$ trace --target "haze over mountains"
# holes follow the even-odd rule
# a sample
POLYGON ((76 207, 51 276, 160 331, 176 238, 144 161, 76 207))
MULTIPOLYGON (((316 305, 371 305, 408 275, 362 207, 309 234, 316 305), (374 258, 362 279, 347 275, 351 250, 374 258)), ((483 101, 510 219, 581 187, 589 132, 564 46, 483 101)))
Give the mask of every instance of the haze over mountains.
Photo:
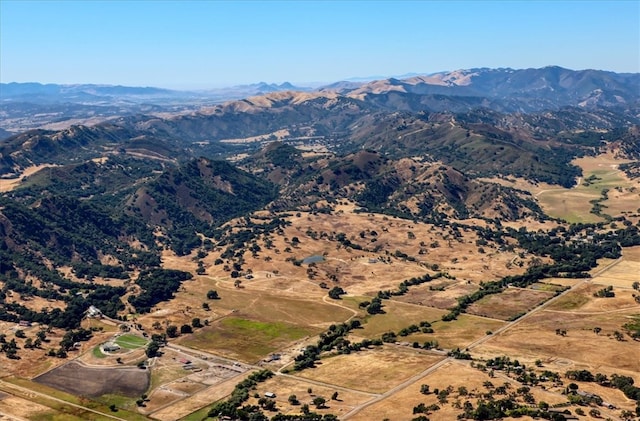
POLYGON ((397 111, 441 111, 462 112, 477 108, 484 108, 507 113, 552 110, 570 106, 588 109, 606 107, 629 112, 630 121, 637 118, 640 78, 640 74, 622 74, 593 70, 576 71, 551 66, 539 69, 470 69, 397 79, 393 78, 364 82, 342 81, 315 89, 295 86, 287 82, 280 84, 261 83, 201 91, 178 91, 158 88, 93 85, 64 85, 29 83, 9 83, 0 85, 0 111, 3 117, 0 129, 14 133, 32 128, 65 128, 64 124, 95 123, 115 116, 156 113, 193 111, 226 101, 284 91, 313 93, 318 97, 326 97, 334 93, 371 104, 378 108, 397 111))

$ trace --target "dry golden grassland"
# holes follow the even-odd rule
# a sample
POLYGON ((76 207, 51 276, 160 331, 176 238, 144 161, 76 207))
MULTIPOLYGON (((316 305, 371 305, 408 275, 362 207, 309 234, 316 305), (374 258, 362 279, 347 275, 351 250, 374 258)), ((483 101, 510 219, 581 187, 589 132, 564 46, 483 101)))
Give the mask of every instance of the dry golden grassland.
POLYGON ((335 385, 358 391, 374 393, 382 393, 416 374, 443 359, 443 356, 407 347, 395 345, 386 345, 383 347, 345 355, 338 355, 322 359, 316 368, 303 371, 295 375, 305 378, 335 385))
POLYGON ((394 300, 408 303, 433 307, 445 310, 454 307, 457 303, 457 298, 466 295, 473 293, 479 289, 479 285, 466 281, 461 281, 445 279, 439 279, 428 283, 411 287, 408 293, 402 296, 394 297, 394 300))
POLYGON ((420 321, 426 321, 432 323, 439 321, 446 311, 434 308, 410 304, 405 303, 393 300, 383 300, 383 309, 385 313, 366 317, 363 324, 363 328, 355 330, 351 332, 353 336, 373 339, 378 338, 384 333, 391 331, 396 332, 413 324, 419 325, 420 321))
MULTIPOLYGON (((279 413, 288 414, 300 414, 302 405, 306 404, 316 412, 320 414, 329 413, 336 415, 340 417, 355 407, 365 402, 371 398, 371 395, 357 391, 347 390, 341 387, 336 388, 308 381, 307 379, 288 376, 277 375, 268 380, 263 383, 259 383, 255 391, 262 398, 266 392, 275 393, 276 407, 279 413), (312 402, 315 397, 322 397, 326 399, 326 408, 316 409, 312 402), (288 400, 290 395, 295 395, 299 402, 297 405, 292 405, 288 400), (338 396, 337 400, 331 400, 331 396, 338 391, 338 396)), ((257 405, 259 399, 254 397, 253 394, 247 403, 257 405)), ((331 383, 338 385, 333 380, 331 383)))
POLYGON ((183 399, 162 408, 149 415, 154 419, 164 421, 173 421, 185 417, 194 412, 214 402, 224 398, 230 394, 238 383, 251 373, 246 373, 201 390, 190 396, 184 397, 183 399))
POLYGON ((499 294, 489 295, 467 307, 467 313, 502 320, 509 320, 520 314, 530 311, 542 302, 547 300, 554 296, 553 292, 521 288, 510 288, 499 294))
MULTIPOLYGON (((579 367, 601 372, 631 375, 639 382, 640 361, 637 357, 637 341, 616 341, 614 331, 621 331, 626 318, 640 313, 631 285, 640 269, 640 247, 625 249, 623 260, 598 274, 608 261, 603 261, 591 280, 549 279, 529 289, 509 288, 501 294, 491 295, 469 307, 468 311, 449 323, 440 320, 457 302, 458 297, 475 292, 481 283, 524 272, 535 256, 524 254, 516 246, 512 252, 499 252, 493 244, 486 245, 480 253, 475 232, 461 228, 461 238, 456 238, 451 229, 374 214, 355 213, 353 204, 339 205, 333 214, 301 212, 287 218, 291 223, 281 235, 271 234, 273 248, 267 249, 264 237, 256 240, 262 249, 254 256, 246 250, 240 288, 225 267, 234 261, 214 262, 224 250, 213 251, 202 260, 207 273, 184 282, 172 301, 158 304, 150 313, 130 316, 150 334, 164 332, 167 326, 189 324, 196 317, 209 324, 175 340, 177 344, 256 364, 273 352, 283 353, 283 359, 266 365, 275 371, 290 364, 303 347, 317 341, 317 335, 331 326, 358 317, 363 327, 350 332, 349 341, 380 337, 426 320, 431 323, 435 333, 417 333, 398 338, 399 343, 437 341, 441 349, 465 348, 479 339, 489 338, 486 342, 471 349, 471 356, 488 358, 503 355, 521 359, 530 367, 539 358, 549 370, 561 372, 579 367), (384 314, 369 315, 357 305, 383 290, 397 290, 399 282, 443 270, 451 276, 410 288, 407 294, 383 301, 384 314), (572 286, 582 284, 547 307, 498 334, 491 334, 507 324, 506 319, 528 310, 548 298, 561 286, 572 286), (344 288, 347 293, 341 300, 329 299, 321 283, 344 288), (346 248, 335 238, 342 232, 349 241, 376 252, 346 248), (595 298, 593 294, 608 285, 614 286, 615 298, 595 298), (317 254, 325 259, 312 266, 293 262, 317 254), (206 299, 207 290, 217 290, 220 300, 206 299), (416 261, 397 256, 396 251, 407 254, 416 261), (556 328, 568 331, 565 336, 556 334, 556 328)), ((257 387, 261 397, 267 390, 277 394, 277 407, 284 413, 298 413, 300 408, 287 403, 288 395, 295 394, 303 404, 312 401, 307 389, 327 399, 329 408, 317 411, 341 416, 444 359, 444 354, 388 343, 381 348, 321 358, 316 367, 288 376, 278 375, 257 387), (339 401, 328 400, 334 391, 339 391, 339 401)), ((213 384, 195 377, 176 362, 179 353, 165 348, 165 355, 157 360, 151 370, 150 400, 143 413, 162 421, 182 418, 228 395, 245 374, 213 384)), ((411 419, 413 405, 437 402, 435 396, 419 393, 421 382, 437 387, 458 386, 481 390, 488 375, 459 361, 451 361, 431 374, 358 413, 353 419, 411 419)), ((34 376, 66 361, 44 356, 47 347, 57 347, 63 332, 50 333, 51 343, 42 350, 20 350, 21 360, 10 361, 0 353, 0 364, 23 376, 34 376)), ((81 361, 97 365, 116 365, 115 356, 97 358, 92 349, 112 336, 117 327, 97 320, 83 321, 83 327, 103 327, 90 342, 82 344, 81 361)), ((194 255, 181 257, 164 250, 162 258, 164 267, 195 272, 198 266, 194 255)), ((462 411, 452 406, 456 394, 430 419, 453 419, 462 411)), ((566 401, 566 397, 534 388, 535 398, 552 404, 566 401)), ((601 185, 618 182, 619 173, 606 166, 601 185)), ((13 339, 15 324, 0 323, 0 332, 13 339)), ((129 365, 144 357, 139 349, 122 360, 129 365)), ((551 229, 558 224, 549 222, 527 225, 531 228, 551 229)), ((601 394, 623 404, 615 391, 606 390, 601 394)), ((6 398, 0 400, 0 412, 8 405, 6 398)), ((28 337, 33 337, 37 329, 25 330, 28 337)), ((494 378, 495 384, 514 381, 494 378)), ((585 167, 597 164, 580 160, 585 167)), ((583 189, 595 189, 597 182, 583 189)))
MULTIPOLYGON (((476 408, 480 395, 501 386, 505 386, 508 392, 513 392, 522 385, 518 382, 499 373, 494 377, 490 377, 487 372, 483 372, 471 367, 465 362, 457 361, 451 361, 407 387, 365 408, 349 419, 354 420, 388 419, 392 421, 411 419, 416 416, 413 412, 413 408, 422 403, 426 405, 438 405, 439 409, 430 413, 429 419, 446 420, 454 420, 463 410, 461 406, 467 400, 476 408), (434 389, 444 390, 449 386, 451 391, 446 402, 440 402, 433 392, 434 389), (424 383, 430 387, 430 394, 423 394, 419 391, 424 383), (484 382, 490 382, 493 386, 487 387, 484 382)), ((566 402, 566 397, 556 391, 547 391, 540 388, 533 387, 529 390, 536 402, 545 402, 551 405, 560 404, 566 402)), ((613 415, 614 411, 602 410, 603 415, 613 415)), ((525 416, 517 419, 522 420, 533 419, 525 416)), ((574 414, 577 407, 568 407, 574 414)), ((495 397, 500 399, 500 394, 495 397)))
POLYGON ((625 215, 634 223, 638 221, 640 217, 638 210, 640 201, 640 180, 630 180, 625 173, 618 169, 619 165, 631 161, 616 158, 613 153, 607 152, 594 157, 584 157, 575 159, 572 163, 583 169, 583 175, 577 185, 569 189, 543 183, 532 183, 528 181, 511 177, 507 179, 489 179, 501 184, 529 191, 537 198, 544 211, 550 216, 560 218, 570 222, 602 222, 604 219, 590 212, 593 206, 590 201, 600 199, 603 189, 608 189, 608 199, 602 202, 603 208, 602 213, 614 217, 625 215))
POLYGON ((593 371, 612 372, 619 370, 626 370, 640 374, 640 361, 637 357, 638 353, 638 343, 627 336, 621 341, 614 339, 614 331, 622 332, 622 325, 627 321, 625 317, 640 314, 638 306, 628 308, 629 297, 601 298, 592 297, 593 289, 588 288, 580 291, 572 292, 563 297, 566 301, 554 303, 551 308, 538 312, 507 331, 496 336, 473 351, 486 352, 496 355, 508 355, 514 358, 534 360, 538 358, 547 359, 561 359, 573 363, 581 363, 589 365, 593 371), (610 310, 603 309, 599 303, 608 299, 610 310), (556 333, 556 329, 566 330, 565 337, 556 333), (593 332, 596 327, 601 329, 600 333, 593 332))
POLYGON ((49 407, 39 404, 34 398, 28 399, 9 395, 0 399, 0 414, 4 414, 7 415, 9 420, 32 419, 37 419, 37 417, 43 417, 54 412, 49 407))

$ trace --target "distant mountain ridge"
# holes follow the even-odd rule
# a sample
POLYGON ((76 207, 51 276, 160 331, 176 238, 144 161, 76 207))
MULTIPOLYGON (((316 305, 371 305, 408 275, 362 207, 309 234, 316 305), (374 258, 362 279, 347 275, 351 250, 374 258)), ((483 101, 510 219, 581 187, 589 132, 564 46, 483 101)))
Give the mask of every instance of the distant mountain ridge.
POLYGON ((152 96, 165 97, 182 96, 183 92, 159 88, 151 87, 134 87, 118 85, 82 84, 52 84, 30 83, 19 83, 13 82, 0 84, 0 99, 3 101, 28 101, 36 99, 40 101, 52 102, 70 100, 96 100, 101 97, 118 97, 125 96, 154 97, 152 96))
MULTIPOLYGON (((571 70, 555 66, 549 66, 539 69, 524 69, 518 70, 507 68, 496 69, 480 68, 437 73, 424 76, 416 76, 405 79, 392 78, 374 81, 355 87, 347 85, 334 84, 335 90, 341 94, 360 97, 393 94, 409 97, 417 95, 422 97, 440 95, 459 98, 472 99, 485 98, 484 107, 507 112, 524 112, 539 111, 543 109, 558 109, 565 106, 576 106, 590 108, 597 106, 613 107, 618 106, 637 106, 640 100, 640 73, 627 73, 623 74, 596 70, 571 70)), ((443 110, 435 106, 433 110, 443 110)))

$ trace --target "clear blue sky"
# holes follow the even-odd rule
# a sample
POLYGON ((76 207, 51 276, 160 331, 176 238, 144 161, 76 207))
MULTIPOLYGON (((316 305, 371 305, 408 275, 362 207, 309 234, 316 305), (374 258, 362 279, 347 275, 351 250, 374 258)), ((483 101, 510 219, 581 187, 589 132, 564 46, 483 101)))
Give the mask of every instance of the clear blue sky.
POLYGON ((503 67, 522 68, 558 65, 573 69, 593 68, 621 72, 640 72, 640 1, 412 1, 95 1, 46 1, 0 0, 0 82, 96 83, 183 88, 227 86, 261 81, 302 83, 315 81, 330 82, 358 76, 385 76, 479 67, 503 67))

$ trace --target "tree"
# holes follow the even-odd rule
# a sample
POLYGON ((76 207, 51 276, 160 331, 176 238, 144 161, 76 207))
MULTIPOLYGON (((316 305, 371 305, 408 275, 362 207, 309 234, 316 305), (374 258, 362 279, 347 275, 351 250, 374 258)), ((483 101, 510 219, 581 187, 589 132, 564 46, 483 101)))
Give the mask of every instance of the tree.
POLYGON ((178 330, 177 326, 173 325, 169 325, 168 327, 167 325, 166 332, 167 336, 171 338, 174 338, 178 336, 178 330))
POLYGON ((216 290, 209 290, 206 295, 208 299, 219 299, 219 296, 216 290))
POLYGON ((206 311, 210 311, 210 307, 208 303, 204 302, 202 304, 202 308, 206 311))
POLYGON ((160 347, 158 343, 156 341, 152 341, 147 347, 145 353, 148 358, 152 358, 158 356, 159 351, 160 347))
POLYGON ((25 338, 26 336, 26 335, 23 330, 20 329, 15 331, 15 337, 20 338, 25 338))
POLYGON ((197 317, 192 319, 192 324, 191 322, 192 327, 197 328, 203 327, 203 326, 200 319, 201 318, 197 318, 197 317))
POLYGON ((341 287, 335 286, 328 292, 329 297, 336 300, 340 299, 340 296, 346 293, 341 287))
POLYGON ((293 394, 288 397, 288 402, 292 405, 298 405, 299 403, 299 401, 296 395, 294 394, 293 394))
POLYGON ((635 417, 633 412, 628 410, 623 410, 621 413, 621 418, 626 421, 634 420, 632 419, 635 418, 635 417))
POLYGON ((318 396, 313 399, 312 403, 319 409, 324 407, 326 402, 326 399, 320 396, 318 396))
POLYGON ((180 329, 180 333, 183 334, 188 334, 193 332, 192 326, 187 324, 183 324, 180 329))
POLYGON ((332 400, 338 400, 338 395, 340 394, 336 391, 332 394, 331 399, 332 400))
POLYGON ((602 329, 599 327, 594 327, 593 329, 594 333, 596 333, 597 336, 601 331, 602 329))
POLYGON ((263 407, 263 408, 267 410, 272 411, 276 410, 276 401, 272 399, 268 399, 264 402, 263 407))
POLYGON ((635 280, 632 284, 632 288, 635 290, 640 290, 640 282, 636 281, 635 280))
POLYGON ((429 385, 425 384, 422 384, 420 389, 420 393, 425 394, 429 394, 429 385))

